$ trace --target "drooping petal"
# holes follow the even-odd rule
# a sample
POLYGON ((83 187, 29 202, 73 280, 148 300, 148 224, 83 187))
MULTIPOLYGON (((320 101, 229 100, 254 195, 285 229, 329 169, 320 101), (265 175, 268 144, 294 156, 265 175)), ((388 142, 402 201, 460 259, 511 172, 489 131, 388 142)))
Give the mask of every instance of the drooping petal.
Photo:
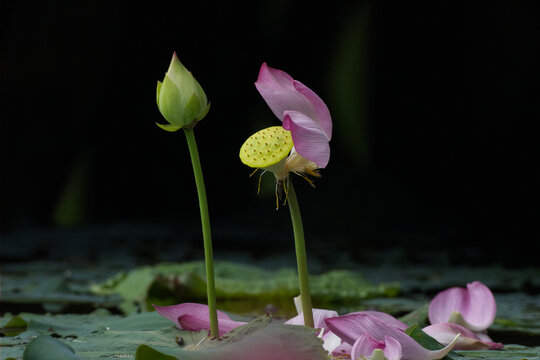
POLYGON ((371 311, 367 310, 369 311, 362 311, 350 313, 349 315, 356 314, 366 314, 377 318, 382 321, 388 325, 392 326, 401 330, 406 330, 408 326, 404 323, 391 315, 383 312, 377 311, 371 311))
POLYGON ((331 116, 329 110, 327 106, 319 96, 305 85, 298 81, 294 80, 293 84, 296 90, 306 97, 314 106, 317 117, 314 119, 325 134, 329 142, 332 136, 332 121, 331 116))
POLYGON ((384 349, 386 344, 382 341, 378 341, 374 339, 367 333, 363 333, 355 342, 352 347, 351 352, 351 359, 366 358, 370 357, 375 349, 384 349))
POLYGON ((452 343, 442 349, 433 351, 424 348, 412 338, 400 330, 392 326, 388 325, 382 321, 370 315, 364 314, 354 314, 325 319, 328 328, 343 340, 350 344, 354 344, 357 339, 364 333, 369 333, 372 338, 379 341, 384 341, 386 335, 397 340, 400 344, 402 348, 403 360, 431 360, 442 359, 453 347, 459 336, 456 337, 452 343))
POLYGON ((257 81, 254 83, 257 89, 276 117, 281 121, 283 120, 283 113, 288 110, 301 112, 312 118, 317 118, 317 111, 315 105, 305 96, 294 87, 294 79, 289 75, 283 71, 269 67, 266 63, 263 63, 260 69, 257 81))
POLYGON ((452 319, 452 322, 456 322, 474 331, 482 331, 487 329, 494 321, 496 312, 496 303, 493 295, 489 288, 480 282, 477 281, 467 284, 467 289, 456 287, 445 290, 436 295, 430 303, 428 314, 431 324, 445 323, 452 319))
POLYGON ((174 132, 182 128, 181 126, 178 126, 170 124, 161 124, 156 122, 156 125, 162 129, 170 132, 174 132))
MULTIPOLYGON (((204 330, 210 330, 209 313, 208 306, 203 304, 193 303, 183 303, 178 305, 166 306, 162 306, 152 305, 160 315, 172 321, 178 328, 182 329, 195 331, 204 330)), ((229 316, 220 311, 217 311, 219 332, 219 336, 221 336, 233 329, 241 325, 245 324, 245 322, 238 322, 231 320, 229 316)))
POLYGON ((296 152, 305 158, 315 163, 320 168, 325 168, 329 162, 330 154, 330 148, 327 137, 321 128, 310 117, 303 113, 295 111, 285 111, 283 121, 283 128, 291 131, 291 134, 296 152))
POLYGON ((435 339, 443 345, 448 345, 457 334, 461 334, 461 335, 454 348, 457 350, 474 350, 497 349, 501 349, 504 345, 500 343, 495 343, 484 334, 483 333, 484 339, 483 339, 472 331, 458 324, 444 323, 440 323, 425 327, 423 331, 435 339))

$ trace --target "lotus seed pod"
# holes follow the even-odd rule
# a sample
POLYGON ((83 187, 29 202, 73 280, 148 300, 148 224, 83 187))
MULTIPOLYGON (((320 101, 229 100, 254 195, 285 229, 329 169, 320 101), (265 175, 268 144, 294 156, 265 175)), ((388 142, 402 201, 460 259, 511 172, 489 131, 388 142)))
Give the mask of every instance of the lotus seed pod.
POLYGON ((242 146, 240 150, 240 159, 244 164, 253 168, 258 168, 265 169, 277 164, 288 156, 293 146, 293 143, 290 131, 284 129, 280 126, 274 126, 259 131, 248 138, 242 146))

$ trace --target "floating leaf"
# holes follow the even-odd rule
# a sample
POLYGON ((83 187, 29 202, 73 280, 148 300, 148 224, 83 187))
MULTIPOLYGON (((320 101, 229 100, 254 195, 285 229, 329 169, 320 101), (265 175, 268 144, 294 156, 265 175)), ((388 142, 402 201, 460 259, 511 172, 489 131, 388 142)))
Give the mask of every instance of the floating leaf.
MULTIPOLYGON (((120 307, 126 313, 139 309, 147 309, 150 302, 162 305, 169 305, 183 301, 199 302, 206 300, 205 266, 203 262, 190 262, 179 264, 162 263, 152 267, 148 266, 138 268, 123 275, 117 275, 114 280, 91 288, 97 294, 120 294, 124 299, 120 307)), ((222 261, 215 264, 216 292, 222 310, 254 315, 262 313, 267 303, 275 305, 282 311, 278 314, 288 318, 296 313, 291 299, 299 293, 296 270, 292 268, 273 270, 267 270, 259 267, 222 261)), ((337 303, 344 304, 356 304, 363 299, 378 297, 389 297, 398 295, 399 288, 397 284, 387 284, 371 285, 356 271, 334 270, 320 275, 311 276, 310 282, 313 301, 319 307, 331 307, 337 303)))
MULTIPOLYGON (((263 316, 237 328, 220 338, 207 337, 197 344, 180 349, 171 349, 162 353, 156 350, 154 354, 165 356, 174 354, 178 359, 187 360, 234 360, 246 358, 255 358, 259 360, 328 360, 328 352, 322 348, 322 340, 318 338, 314 329, 296 325, 289 325, 273 322, 269 316, 263 316)), ((151 353, 143 344, 136 350, 151 353)), ((169 357, 162 357, 165 360, 174 359, 169 357)))
POLYGON ((168 355, 164 354, 146 345, 140 345, 137 349, 135 356, 135 360, 177 360, 176 356, 168 355))
POLYGON ((27 346, 23 354, 23 360, 83 360, 85 359, 77 355, 71 347, 60 341, 49 336, 44 335, 38 337, 27 346))
POLYGON ((0 333, 6 336, 15 336, 27 330, 27 324, 25 320, 19 316, 14 316, 0 329, 0 333))

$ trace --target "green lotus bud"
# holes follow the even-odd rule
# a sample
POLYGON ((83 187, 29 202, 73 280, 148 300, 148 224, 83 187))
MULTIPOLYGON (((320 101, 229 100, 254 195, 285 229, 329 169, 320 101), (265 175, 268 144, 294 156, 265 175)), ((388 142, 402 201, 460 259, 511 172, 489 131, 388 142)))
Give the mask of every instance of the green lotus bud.
POLYGON ((158 81, 157 88, 157 104, 160 111, 169 124, 156 124, 161 128, 168 131, 176 131, 182 128, 193 128, 199 120, 203 119, 208 112, 210 106, 206 96, 202 88, 192 74, 183 65, 179 60, 175 52, 174 53, 168 70, 162 83, 158 81))

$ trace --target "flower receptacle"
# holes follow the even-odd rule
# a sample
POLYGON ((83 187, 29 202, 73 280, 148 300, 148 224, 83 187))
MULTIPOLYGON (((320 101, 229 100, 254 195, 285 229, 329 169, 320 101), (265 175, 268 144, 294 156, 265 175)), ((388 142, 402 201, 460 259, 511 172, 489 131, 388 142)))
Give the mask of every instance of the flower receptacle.
MULTIPOLYGON (((248 138, 242 146, 239 155, 241 160, 244 164, 253 168, 258 168, 268 170, 275 172, 282 162, 289 154, 293 146, 293 143, 290 131, 284 129, 280 126, 273 126, 257 132, 248 138)), ((285 165, 282 163, 281 168, 285 165)))

